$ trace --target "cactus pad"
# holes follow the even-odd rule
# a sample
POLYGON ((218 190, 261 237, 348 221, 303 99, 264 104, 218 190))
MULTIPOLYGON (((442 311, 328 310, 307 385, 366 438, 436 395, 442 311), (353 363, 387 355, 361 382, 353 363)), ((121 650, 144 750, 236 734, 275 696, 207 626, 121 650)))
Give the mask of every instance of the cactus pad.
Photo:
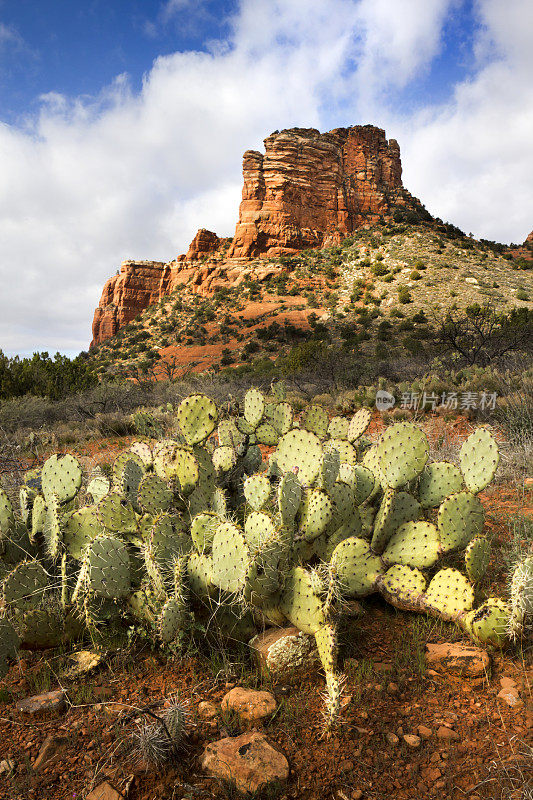
MULTIPOLYGON (((372 495, 376 480, 372 471, 361 464, 356 464, 351 467, 355 479, 354 492, 354 498, 356 506, 360 505, 372 495)), ((342 468, 350 465, 341 465, 339 472, 339 479, 347 483, 352 483, 345 477, 345 473, 342 468)))
POLYGON ((338 452, 341 464, 355 465, 357 458, 357 453, 353 445, 346 440, 338 438, 331 438, 326 441, 324 445, 324 452, 338 452))
POLYGON ((475 583, 482 580, 488 567, 490 559, 490 553, 491 549, 488 540, 483 537, 475 537, 468 545, 465 551, 465 565, 468 576, 471 581, 475 583))
POLYGON ((348 440, 353 443, 357 441, 364 433, 368 427, 372 417, 372 413, 370 409, 363 407, 356 412, 352 418, 349 424, 347 436, 348 440))
POLYGON ((503 647, 507 640, 507 634, 511 612, 511 608, 508 603, 498 598, 490 598, 477 609, 471 611, 464 617, 464 626, 469 632, 475 641, 483 645, 492 645, 496 647, 503 647))
POLYGON ((258 511, 253 511, 246 517, 244 529, 244 535, 247 543, 251 549, 253 551, 261 547, 264 542, 275 534, 275 529, 274 524, 270 517, 266 514, 258 511))
POLYGON ((245 440, 245 434, 240 431, 233 419, 225 419, 220 422, 217 429, 218 438, 220 446, 230 447, 233 449, 237 449, 241 447, 245 440))
POLYGON ((271 489, 270 482, 266 476, 262 475, 252 475, 244 481, 243 491, 247 502, 253 510, 260 511, 267 502, 270 496, 271 489))
POLYGON ((165 511, 171 506, 173 498, 172 492, 161 478, 154 474, 147 474, 142 479, 138 487, 137 500, 139 506, 146 512, 154 515, 160 512, 165 511))
POLYGON ((74 498, 81 487, 82 481, 82 471, 79 462, 72 456, 68 454, 64 455, 55 454, 49 457, 45 462, 43 466, 41 475, 42 479, 42 491, 45 498, 48 501, 49 496, 53 494, 57 497, 60 504, 66 503, 74 498))
POLYGON ((450 495, 460 492, 463 488, 463 478, 460 470, 453 463, 444 462, 435 462, 427 465, 421 474, 418 485, 418 496, 422 507, 427 508, 437 507, 450 495))
POLYGON ((474 493, 482 491, 493 480, 499 461, 499 452, 497 444, 494 438, 486 428, 478 428, 466 439, 461 448, 459 456, 460 464, 467 489, 474 493))
POLYGON ((244 398, 244 417, 250 426, 255 430, 258 426, 263 416, 265 408, 265 402, 264 397, 261 391, 252 388, 247 391, 244 398))
POLYGON ((85 562, 87 569, 89 585, 91 592, 105 599, 118 599, 127 596, 131 590, 130 577, 130 563, 127 545, 115 537, 108 535, 102 535, 91 542, 85 553, 85 562))
POLYGON ((237 462, 237 454, 233 447, 226 446, 219 446, 214 450, 212 458, 213 465, 218 472, 228 472, 234 468, 237 462))
POLYGON ((302 487, 296 475, 291 472, 287 472, 283 477, 278 486, 278 504, 283 524, 288 527, 292 526, 300 505, 302 497, 302 487))
POLYGON ((267 422, 263 422, 256 428, 255 434, 258 442, 267 446, 275 446, 279 440, 279 434, 274 425, 267 422))
POLYGON ((280 604, 281 611, 293 624, 305 633, 312 634, 328 622, 325 612, 324 603, 325 587, 318 581, 313 573, 300 566, 295 566, 287 577, 280 604))
POLYGON ((311 541, 324 532, 333 515, 333 508, 332 503, 327 494, 317 489, 313 489, 304 497, 304 501, 301 508, 301 528, 306 540, 311 541))
POLYGON ((275 404, 275 406, 271 421, 274 427, 280 436, 282 436, 289 432, 293 426, 294 416, 292 408, 289 403, 281 402, 275 404))
POLYGON ((159 451, 154 457, 154 468, 157 475, 166 482, 171 481, 177 484, 179 491, 185 496, 191 494, 198 482, 199 478, 199 464, 194 454, 189 449, 176 445, 168 445, 163 453, 159 451))
POLYGON ((216 529, 219 523, 219 520, 216 514, 208 512, 201 512, 194 517, 191 523, 191 537, 196 548, 199 553, 207 553, 211 551, 212 544, 216 529))
POLYGON ((107 477, 103 475, 97 475, 91 480, 87 486, 87 493, 90 494, 94 503, 98 504, 103 497, 110 491, 110 483, 107 477))
POLYGON ((436 610, 446 619, 453 619, 463 612, 468 611, 472 608, 474 600, 474 592, 472 587, 465 576, 456 569, 448 568, 441 570, 433 577, 425 594, 425 602, 428 607, 436 610))
POLYGON ((100 501, 97 507, 97 513, 100 523, 106 530, 118 533, 127 533, 136 532, 137 528, 136 516, 132 506, 122 495, 117 492, 111 492, 100 501))
POLYGON ((140 458, 146 469, 150 468, 153 464, 153 454, 151 449, 147 442, 134 442, 130 448, 130 452, 134 454, 140 458))
POLYGON ((381 553, 395 531, 404 523, 410 521, 415 521, 420 517, 421 506, 413 496, 406 492, 397 492, 392 489, 386 489, 379 509, 374 521, 374 531, 372 539, 372 548, 376 553, 381 553))
POLYGON ((313 433, 306 430, 293 429, 280 440, 276 453, 277 466, 284 472, 295 472, 301 484, 308 486, 312 484, 319 472, 321 463, 322 449, 318 437, 313 433))
POLYGON ((164 643, 169 644, 175 640, 180 632, 183 630, 188 621, 189 615, 183 603, 175 598, 170 598, 164 605, 161 611, 158 628, 160 638, 164 643))
POLYGON ((75 559, 80 560, 83 558, 84 550, 89 543, 98 536, 103 533, 103 529, 98 517, 96 509, 89 507, 83 507, 71 515, 66 522, 64 530, 64 543, 68 553, 75 559))
POLYGON ((201 394, 189 396, 182 401, 179 406, 176 413, 178 424, 188 445, 193 445, 198 444, 206 440, 214 430, 217 424, 218 418, 218 413, 216 405, 209 397, 201 394))
POLYGON ((315 405, 311 405, 305 408, 301 416, 300 423, 302 428, 313 433, 320 438, 324 438, 327 433, 329 425, 329 418, 327 413, 321 406, 315 405))
POLYGON ((400 526, 390 539, 383 554, 384 562, 391 565, 396 563, 421 569, 432 566, 437 561, 440 551, 439 544, 439 536, 436 528, 433 524, 423 521, 408 521, 400 526))
POLYGON ((464 548, 472 539, 481 534, 484 523, 484 509, 476 495, 463 491, 450 496, 441 505, 438 512, 437 522, 441 544, 444 552, 464 548))
POLYGON ((379 465, 384 477, 386 485, 392 488, 399 488, 415 478, 421 473, 428 459, 429 451, 427 439, 423 431, 413 424, 406 422, 399 422, 386 429, 382 436, 378 445, 378 451, 379 465))
POLYGON ((246 578, 250 565, 250 550, 243 533, 233 523, 225 522, 218 525, 213 541, 211 562, 212 566, 211 575, 213 583, 223 591, 234 593, 243 591, 246 578))
POLYGON ((42 600, 43 594, 49 587, 49 579, 46 572, 39 562, 33 561, 25 561, 18 564, 4 579, 2 586, 2 596, 4 603, 8 606, 12 605, 16 607, 37 607, 42 600))
POLYGON ((347 439, 348 437, 348 431, 350 423, 349 420, 341 416, 334 416, 330 421, 327 433, 330 438, 347 439))
POLYGON ((386 593, 392 596, 401 604, 407 604, 417 601, 424 591, 426 586, 426 578, 420 570, 399 564, 396 564, 389 568, 385 574, 380 578, 380 585, 384 588, 386 593))
POLYGON ((0 488, 0 543, 4 537, 8 537, 15 520, 13 508, 10 500, 6 492, 0 488))
POLYGON ((342 593, 349 597, 363 597, 375 591, 375 586, 377 578, 384 570, 381 559, 372 552, 368 543, 363 539, 351 537, 340 542, 334 550, 331 557, 331 562, 335 563, 342 593))

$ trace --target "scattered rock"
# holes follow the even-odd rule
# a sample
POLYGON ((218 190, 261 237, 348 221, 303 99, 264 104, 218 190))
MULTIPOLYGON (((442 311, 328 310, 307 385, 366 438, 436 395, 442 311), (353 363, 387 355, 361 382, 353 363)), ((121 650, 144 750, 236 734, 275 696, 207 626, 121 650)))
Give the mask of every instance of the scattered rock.
POLYGON ((103 658, 103 654, 94 652, 87 650, 82 650, 70 656, 70 661, 73 662, 65 674, 67 678, 72 679, 84 674, 89 673, 101 664, 103 658))
POLYGON ((275 781, 282 782, 287 780, 289 773, 289 765, 286 757, 273 748, 264 735, 257 732, 243 734, 235 738, 229 737, 207 745, 201 757, 200 761, 202 768, 211 774, 219 778, 234 782, 237 788, 243 792, 257 792, 275 781))
POLYGON ((0 775, 10 775, 14 772, 16 764, 13 760, 8 758, 4 760, 0 761, 0 775))
POLYGON ((46 738, 41 747, 38 755, 33 765, 34 772, 39 772, 43 767, 48 766, 52 763, 58 760, 61 752, 65 747, 68 741, 67 737, 49 735, 46 738))
POLYGON ((61 690, 56 690, 21 700, 16 705, 16 710, 23 713, 35 716, 49 712, 60 712, 64 710, 66 706, 66 694, 61 690))
POLYGON ((450 728, 444 726, 440 726, 437 731, 437 738, 442 741, 445 741, 449 742, 454 741, 458 741, 460 738, 459 734, 450 728))
POLYGON ((515 708, 521 708, 524 704, 520 697, 516 686, 506 686, 498 693, 497 697, 501 699, 509 706, 515 708))
POLYGON ((363 796, 363 791, 359 789, 355 789, 352 793, 351 798, 351 800, 360 800, 363 796))
POLYGON ((91 791, 89 795, 87 795, 86 800, 124 800, 124 795, 117 790, 109 783, 106 781, 91 791))
POLYGON ((439 643, 439 644, 426 644, 426 663, 436 670, 466 677, 477 677, 485 674, 490 665, 490 658, 487 652, 480 648, 471 645, 439 643))
POLYGON ((295 627, 269 629, 254 637, 249 643, 256 661, 263 674, 267 674, 274 678, 282 677, 285 682, 292 677, 296 676, 313 664, 318 658, 314 637, 304 633, 295 627))
POLYGON ((259 691, 248 689, 241 687, 235 687, 224 696, 221 703, 221 709, 230 709, 236 712, 243 721, 250 722, 254 722, 269 716, 275 711, 277 704, 274 696, 269 691, 259 691))
POLYGON ((399 737, 395 734, 391 732, 386 733, 386 738, 389 744, 394 746, 398 745, 399 741, 399 737))
POLYGON ((407 734, 403 736, 403 739, 408 746, 412 749, 418 749, 421 745, 421 739, 419 736, 411 734, 407 734))
POLYGON ((433 730, 423 725, 419 725, 417 729, 417 731, 420 737, 425 740, 430 738, 433 734, 433 730))
POLYGON ((201 719, 210 720, 214 719, 217 714, 217 709, 214 703, 207 701, 201 701, 198 706, 198 715, 201 719))

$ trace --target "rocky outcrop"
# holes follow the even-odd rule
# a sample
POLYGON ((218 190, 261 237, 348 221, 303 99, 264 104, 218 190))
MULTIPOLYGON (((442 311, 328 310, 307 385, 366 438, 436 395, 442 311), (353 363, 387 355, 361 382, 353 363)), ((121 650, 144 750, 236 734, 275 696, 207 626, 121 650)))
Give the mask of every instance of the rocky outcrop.
POLYGON ((273 133, 265 141, 265 154, 248 150, 244 155, 243 170, 244 184, 238 222, 233 240, 221 238, 211 231, 200 229, 189 246, 188 252, 167 263, 151 261, 123 261, 119 274, 107 281, 94 316, 91 348, 109 338, 152 303, 186 284, 201 295, 209 295, 226 286, 237 286, 244 278, 245 265, 235 259, 255 257, 273 257, 303 248, 334 244, 359 227, 372 224, 383 218, 388 218, 396 205, 410 205, 416 202, 402 187, 399 145, 393 138, 387 141, 384 130, 368 125, 336 129, 324 134, 315 129, 294 128, 273 133))
POLYGON ((196 235, 190 244, 189 249, 185 257, 185 260, 190 261, 195 261, 208 254, 216 252, 222 241, 216 234, 203 228, 198 230, 196 235))
POLYGON ((95 311, 92 329, 93 336, 91 347, 115 335, 119 328, 126 324, 151 304, 159 299, 160 288, 165 266, 164 262, 126 260, 122 262, 120 272, 115 276, 109 279, 104 286, 99 305, 95 311))
POLYGON ((229 252, 230 257, 273 256, 303 248, 336 243, 362 225, 375 223, 382 217, 389 215, 393 205, 405 203, 406 194, 402 189, 400 152, 398 144, 394 139, 387 141, 384 130, 368 125, 335 129, 322 135, 318 130, 296 128, 275 132, 264 140, 265 154, 248 150, 243 157, 243 173, 244 183, 238 223, 229 252))
POLYGON ((533 261, 533 230, 526 238, 522 245, 512 245, 508 248, 507 252, 511 255, 513 259, 524 259, 527 261, 533 261))

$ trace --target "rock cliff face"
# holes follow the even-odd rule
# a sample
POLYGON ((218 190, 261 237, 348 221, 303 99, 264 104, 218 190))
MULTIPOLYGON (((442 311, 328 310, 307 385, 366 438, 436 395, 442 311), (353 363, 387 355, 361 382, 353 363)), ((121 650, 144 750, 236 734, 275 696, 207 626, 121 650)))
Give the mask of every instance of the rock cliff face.
POLYGON ((165 266, 164 262, 124 260, 121 265, 120 273, 108 280, 104 286, 99 305, 95 311, 92 328, 93 338, 91 347, 115 335, 119 328, 131 321, 135 316, 154 302, 159 299, 159 290, 165 266))
POLYGON ((303 248, 335 243, 362 225, 373 223, 390 212, 392 205, 405 202, 402 190, 400 151, 395 139, 387 141, 384 130, 371 126, 354 126, 320 134, 318 130, 296 128, 274 133, 265 140, 265 155, 255 151, 246 151, 243 161, 244 184, 238 224, 229 253, 230 257, 273 256, 303 248))
POLYGON ((187 282, 192 282, 199 294, 211 294, 220 286, 238 285, 243 267, 233 259, 272 257, 304 248, 335 244, 359 227, 389 217, 395 205, 409 205, 416 201, 402 188, 400 150, 395 139, 387 140, 383 130, 369 125, 336 129, 324 134, 315 129, 294 128, 271 134, 265 141, 265 154, 249 150, 244 154, 243 167, 244 187, 234 239, 224 239, 205 229, 198 230, 186 254, 169 263, 146 261, 123 261, 120 274, 107 281, 94 316, 92 347, 107 339, 149 305, 187 282))

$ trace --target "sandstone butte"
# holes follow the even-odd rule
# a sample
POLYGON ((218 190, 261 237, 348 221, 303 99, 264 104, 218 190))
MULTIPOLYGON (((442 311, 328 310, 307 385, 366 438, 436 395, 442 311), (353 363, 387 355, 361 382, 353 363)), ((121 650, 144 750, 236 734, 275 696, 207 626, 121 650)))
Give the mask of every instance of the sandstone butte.
MULTIPOLYGON (((370 227, 380 221, 389 221, 396 207, 421 208, 421 203, 403 188, 399 144, 393 139, 387 140, 383 130, 370 125, 336 129, 322 134, 316 129, 295 128, 274 132, 264 140, 265 154, 250 149, 243 155, 243 191, 234 238, 221 238, 206 229, 199 230, 190 245, 187 253, 167 262, 124 260, 120 272, 105 283, 99 305, 94 314, 92 347, 113 336, 117 331, 150 305, 184 285, 203 296, 210 296, 219 288, 237 286, 242 279, 242 270, 248 260, 254 258, 273 258, 305 248, 334 245, 359 227, 370 227)), ((529 245, 533 232, 524 245, 529 245)))

